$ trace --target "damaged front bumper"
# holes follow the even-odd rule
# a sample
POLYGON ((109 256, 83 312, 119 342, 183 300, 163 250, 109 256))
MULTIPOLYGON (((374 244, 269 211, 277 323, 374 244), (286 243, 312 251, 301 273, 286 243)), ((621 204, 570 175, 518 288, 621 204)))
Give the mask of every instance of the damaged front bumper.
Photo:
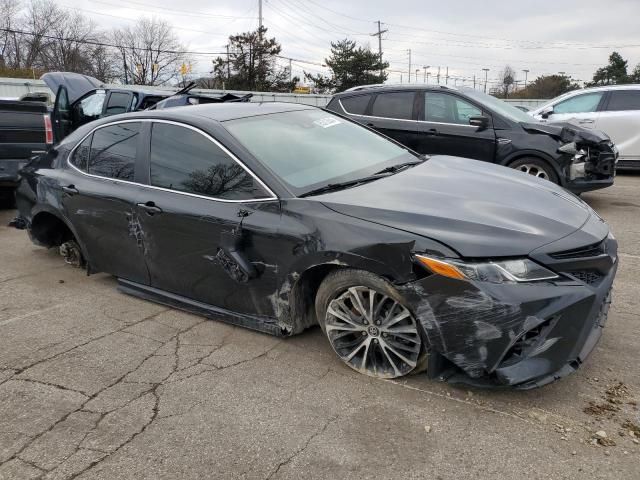
POLYGON ((464 383, 482 387, 509 387, 527 389, 538 387, 570 374, 582 364, 598 342, 607 317, 612 285, 617 269, 617 242, 608 236, 597 248, 591 245, 593 256, 584 256, 584 252, 557 254, 542 253, 552 264, 546 263, 562 276, 559 280, 518 284, 495 284, 457 280, 431 275, 401 288, 423 328, 432 352, 428 372, 431 377, 454 383, 464 383))
POLYGON ((578 193, 607 187, 613 185, 614 181, 618 151, 614 144, 608 141, 596 145, 586 146, 571 144, 576 150, 573 154, 568 169, 567 183, 566 187, 575 193, 578 193))

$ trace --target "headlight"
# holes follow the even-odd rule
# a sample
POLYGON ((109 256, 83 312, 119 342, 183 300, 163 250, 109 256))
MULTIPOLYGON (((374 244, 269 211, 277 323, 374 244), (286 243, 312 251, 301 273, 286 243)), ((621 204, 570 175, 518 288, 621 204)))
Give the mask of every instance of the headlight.
POLYGON ((542 266, 528 259, 519 259, 491 262, 470 263, 454 260, 442 260, 420 255, 416 255, 417 260, 428 269, 434 273, 456 279, 480 281, 495 283, 510 283, 529 282, 554 279, 560 276, 542 266))

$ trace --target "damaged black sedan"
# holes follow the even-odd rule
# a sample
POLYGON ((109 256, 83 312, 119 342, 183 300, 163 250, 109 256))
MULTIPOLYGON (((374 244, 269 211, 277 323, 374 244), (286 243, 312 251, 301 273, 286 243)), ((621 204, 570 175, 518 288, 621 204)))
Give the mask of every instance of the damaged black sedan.
POLYGON ((617 263, 617 244, 605 222, 584 202, 552 183, 496 165, 445 156, 426 158, 360 125, 326 111, 300 105, 242 103, 197 106, 114 116, 81 127, 44 156, 25 167, 17 195, 20 216, 15 225, 26 227, 35 244, 59 248, 68 262, 84 266, 89 274, 104 271, 117 277, 121 291, 275 335, 292 335, 318 323, 338 357, 352 369, 376 377, 391 378, 422 371, 435 378, 485 385, 533 388, 575 371, 595 346, 606 320, 617 263))

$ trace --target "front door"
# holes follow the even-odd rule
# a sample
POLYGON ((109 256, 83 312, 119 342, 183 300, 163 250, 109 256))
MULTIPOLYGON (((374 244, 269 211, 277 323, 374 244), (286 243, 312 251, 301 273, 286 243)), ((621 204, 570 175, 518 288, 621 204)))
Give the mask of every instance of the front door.
POLYGON ((456 95, 435 91, 426 91, 424 95, 420 126, 423 140, 418 151, 425 154, 436 154, 451 155, 493 162, 495 157, 496 139, 492 125, 483 128, 470 125, 469 118, 479 116, 489 116, 475 105, 456 95))
POLYGON ((271 233, 275 228, 264 232, 264 225, 276 226, 280 220, 280 203, 222 147, 210 137, 191 127, 162 122, 150 124, 149 184, 139 202, 139 217, 144 235, 147 262, 153 287, 211 305, 237 312, 274 317, 274 305, 271 299, 277 287, 277 275, 278 243, 271 233))
POLYGON ((606 91, 596 91, 594 92, 589 92, 576 95, 561 101, 553 106, 553 111, 545 118, 540 120, 552 123, 568 122, 589 129, 594 129, 598 120, 599 112, 599 106, 603 103, 606 91))
POLYGON ((66 87, 61 85, 58 89, 56 95, 52 117, 53 121, 54 142, 57 143, 67 136, 72 130, 72 119, 70 106, 68 98, 68 92, 66 87))
POLYGON ((103 271, 125 279, 144 284, 149 284, 149 277, 144 257, 142 232, 136 218, 136 204, 142 187, 135 183, 140 172, 138 154, 143 143, 140 122, 123 122, 99 128, 85 139, 72 153, 70 160, 73 167, 62 172, 58 181, 62 190, 62 202, 66 214, 76 228, 80 240, 84 246, 92 272, 103 271))

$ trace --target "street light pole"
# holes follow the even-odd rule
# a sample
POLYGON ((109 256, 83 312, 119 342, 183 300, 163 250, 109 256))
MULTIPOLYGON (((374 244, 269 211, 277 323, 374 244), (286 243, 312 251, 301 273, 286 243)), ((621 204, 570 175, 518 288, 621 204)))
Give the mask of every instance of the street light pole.
POLYGON ((419 68, 415 70, 415 81, 417 85, 418 82, 418 76, 420 68, 419 70, 419 68))
POLYGON ((488 76, 488 72, 491 70, 487 68, 485 68, 481 69, 485 72, 485 76, 484 93, 488 92, 487 91, 487 86, 488 76))
POLYGON ((427 69, 431 67, 429 66, 423 66, 424 71, 423 82, 423 83, 427 83, 427 69))
POLYGON ((528 74, 530 70, 526 69, 523 69, 525 70, 521 70, 525 73, 525 88, 524 86, 525 90, 527 88, 527 84, 528 74))
POLYGON ((408 69, 408 83, 410 83, 411 77, 411 66, 412 68, 411 61, 411 49, 407 49, 408 55, 408 64, 409 62, 408 69))

